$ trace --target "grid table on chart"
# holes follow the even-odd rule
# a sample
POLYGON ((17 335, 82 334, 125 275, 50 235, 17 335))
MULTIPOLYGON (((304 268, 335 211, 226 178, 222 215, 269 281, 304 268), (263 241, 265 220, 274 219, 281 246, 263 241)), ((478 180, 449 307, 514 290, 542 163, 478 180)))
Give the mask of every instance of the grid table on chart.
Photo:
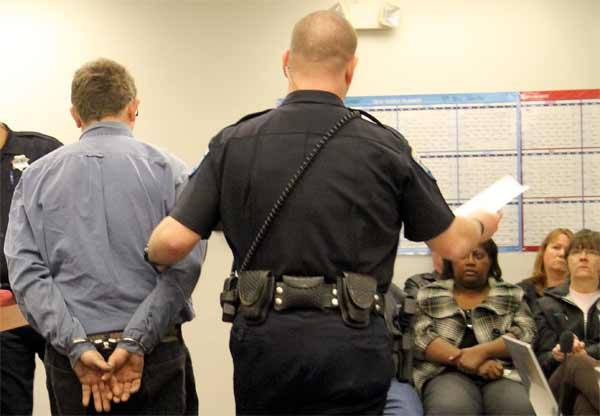
MULTIPOLYGON (((461 96, 454 96, 450 99, 459 98, 453 103, 441 102, 418 105, 402 105, 362 106, 382 122, 400 131, 409 143, 415 156, 430 170, 445 198, 453 207, 457 207, 502 176, 509 174, 516 177, 518 171, 516 163, 517 142, 516 135, 517 127, 516 106, 514 102, 505 103, 463 102, 461 96)), ((518 246, 519 226, 519 208, 516 204, 507 207, 502 225, 496 236, 498 243, 507 246, 518 246)), ((400 243, 401 252, 427 252, 425 243, 414 243, 401 236, 400 243)))
POLYGON ((600 100, 588 101, 582 105, 582 118, 584 125, 582 133, 583 137, 583 146, 588 147, 600 147, 600 100))
POLYGON ((531 187, 525 197, 523 206, 524 246, 538 246, 548 231, 556 227, 566 227, 576 231, 582 228, 598 229, 600 222, 598 216, 600 209, 600 100, 587 100, 560 99, 558 100, 530 101, 522 104, 522 181, 531 187))
MULTIPOLYGON (((455 209, 503 176, 510 175, 529 187, 528 191, 503 209, 503 219, 494 238, 503 251, 518 251, 536 247, 550 229, 557 227, 600 229, 600 90, 574 90, 566 91, 409 95, 400 96, 350 97, 351 106, 367 110, 385 124, 397 129, 408 141, 416 158, 429 169, 450 206, 455 209)), ((411 242, 400 236, 400 253, 428 253, 425 244, 411 242)))
POLYGON ((522 118, 522 146, 523 150, 533 149, 564 148, 580 148, 581 144, 581 113, 580 106, 570 102, 569 105, 564 104, 560 105, 540 104, 526 104, 521 106, 522 118))

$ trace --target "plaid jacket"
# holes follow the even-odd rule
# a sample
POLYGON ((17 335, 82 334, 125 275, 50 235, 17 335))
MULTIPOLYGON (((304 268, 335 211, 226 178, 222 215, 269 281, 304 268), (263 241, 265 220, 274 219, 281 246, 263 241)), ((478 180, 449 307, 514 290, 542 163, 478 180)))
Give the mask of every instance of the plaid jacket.
MULTIPOLYGON (((427 361, 423 359, 425 351, 430 343, 435 339, 439 337, 458 347, 464 336, 466 328, 466 318, 464 313, 456 303, 453 296, 454 280, 448 279, 435 282, 419 290, 417 300, 417 314, 415 326, 415 344, 416 356, 422 359, 415 359, 414 378, 415 386, 420 394, 424 383, 444 371, 445 366, 440 364, 427 361)), ((511 333, 517 338, 526 342, 531 342, 535 334, 535 322, 526 303, 522 301, 523 297, 523 290, 517 286, 506 282, 498 282, 493 278, 489 278, 490 289, 487 299, 482 303, 474 308, 472 312, 472 323, 475 336, 479 343, 489 342, 506 333, 511 333)))

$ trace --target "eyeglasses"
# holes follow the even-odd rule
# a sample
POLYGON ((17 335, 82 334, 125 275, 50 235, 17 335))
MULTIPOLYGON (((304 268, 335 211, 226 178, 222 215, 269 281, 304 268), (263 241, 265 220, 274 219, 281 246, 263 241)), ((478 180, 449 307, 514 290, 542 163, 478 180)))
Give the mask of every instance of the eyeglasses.
POLYGON ((572 249, 569 253, 570 256, 581 256, 585 252, 587 256, 600 256, 600 251, 599 251, 595 249, 579 248, 575 248, 577 249, 572 249))

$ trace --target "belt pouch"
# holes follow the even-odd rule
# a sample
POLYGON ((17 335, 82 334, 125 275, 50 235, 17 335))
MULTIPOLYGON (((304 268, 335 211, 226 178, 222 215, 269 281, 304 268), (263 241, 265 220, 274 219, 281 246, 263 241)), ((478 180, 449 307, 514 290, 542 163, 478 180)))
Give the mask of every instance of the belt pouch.
POLYGON ((377 287, 377 282, 373 277, 354 273, 344 273, 343 277, 338 277, 337 282, 338 290, 340 298, 340 307, 342 318, 346 325, 356 328, 364 328, 368 326, 370 322, 370 315, 373 305, 377 287))
POLYGON ((239 287, 240 305, 239 310, 250 325, 251 324, 260 325, 265 321, 272 304, 274 292, 274 278, 270 271, 257 271, 244 271, 239 274, 239 287))
POLYGON ((327 295, 324 285, 324 278, 320 276, 297 277, 284 275, 281 283, 276 284, 276 292, 274 310, 279 311, 296 308, 307 309, 318 309, 323 310, 325 303, 330 304, 331 298, 331 294, 327 295))

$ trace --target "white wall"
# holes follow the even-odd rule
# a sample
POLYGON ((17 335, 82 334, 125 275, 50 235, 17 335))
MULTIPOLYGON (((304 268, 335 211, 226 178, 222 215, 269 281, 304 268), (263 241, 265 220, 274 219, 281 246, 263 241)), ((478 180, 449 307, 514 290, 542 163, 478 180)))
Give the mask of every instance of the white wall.
MULTIPOLYGON (((15 129, 44 131, 68 143, 78 140, 78 132, 68 116, 70 80, 74 71, 84 62, 103 55, 127 65, 136 79, 142 103, 136 133, 139 137, 167 148, 191 165, 201 157, 211 136, 246 113, 272 106, 276 99, 285 95, 286 84, 281 72, 280 55, 287 44, 293 23, 310 11, 331 6, 335 0, 247 0, 229 1, 141 0, 53 1, 0 0, 0 118, 15 129)), ((600 24, 600 0, 404 0, 401 27, 391 32, 363 32, 359 34, 359 65, 350 95, 600 88, 600 24)), ((210 241, 208 258, 194 298, 199 317, 185 327, 186 339, 193 356, 202 415, 233 415, 232 370, 228 349, 228 325, 221 323, 217 296, 232 259, 221 235, 215 235, 210 241)), ((530 272, 533 254, 509 254, 500 256, 507 280, 519 280, 530 272)), ((430 269, 429 257, 400 257, 395 272, 398 282, 411 274, 430 269)), ((35 415, 49 414, 42 369, 37 376, 35 415)))

